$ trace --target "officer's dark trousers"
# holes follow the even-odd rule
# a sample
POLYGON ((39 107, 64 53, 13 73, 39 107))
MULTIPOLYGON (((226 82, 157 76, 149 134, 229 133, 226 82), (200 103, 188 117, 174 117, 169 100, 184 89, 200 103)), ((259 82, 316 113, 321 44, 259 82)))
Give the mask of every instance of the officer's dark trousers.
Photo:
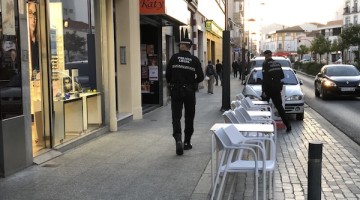
POLYGON ((185 111, 185 127, 184 131, 185 135, 185 141, 191 142, 190 141, 191 137, 194 131, 194 127, 195 107, 196 101, 195 92, 194 88, 190 86, 181 86, 179 87, 174 87, 171 91, 171 102, 172 114, 173 136, 176 141, 182 140, 181 139, 182 132, 181 127, 181 121, 183 105, 184 105, 185 111))
POLYGON ((280 91, 276 92, 272 92, 274 91, 266 93, 267 98, 263 98, 263 100, 269 101, 271 99, 276 109, 277 109, 280 116, 284 124, 288 127, 290 124, 288 119, 287 118, 284 107, 283 108, 282 103, 281 93, 280 91))

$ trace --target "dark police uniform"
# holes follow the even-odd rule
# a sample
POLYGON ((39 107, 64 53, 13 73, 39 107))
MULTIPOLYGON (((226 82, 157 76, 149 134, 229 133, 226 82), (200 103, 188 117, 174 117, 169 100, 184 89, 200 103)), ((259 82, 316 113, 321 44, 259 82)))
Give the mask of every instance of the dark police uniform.
POLYGON ((282 105, 282 101, 281 92, 283 85, 282 81, 280 80, 284 78, 284 74, 280 64, 271 58, 272 59, 265 60, 265 61, 262 66, 263 68, 262 70, 263 74, 262 91, 265 92, 266 97, 263 97, 263 100, 269 101, 271 99, 274 105, 278 111, 281 118, 283 122, 286 126, 288 132, 291 128, 291 127, 286 115, 284 108, 282 105))
POLYGON ((191 146, 190 141, 191 137, 194 131, 194 125, 193 123, 195 115, 195 110, 196 98, 195 93, 197 89, 199 83, 204 80, 204 74, 199 59, 191 54, 189 51, 181 51, 178 53, 173 55, 170 60, 167 67, 166 72, 166 80, 170 87, 171 102, 172 114, 173 136, 175 138, 176 142, 181 141, 181 137, 182 133, 181 126, 182 109, 184 104, 185 112, 185 127, 184 131, 185 135, 184 143, 188 142, 191 146))

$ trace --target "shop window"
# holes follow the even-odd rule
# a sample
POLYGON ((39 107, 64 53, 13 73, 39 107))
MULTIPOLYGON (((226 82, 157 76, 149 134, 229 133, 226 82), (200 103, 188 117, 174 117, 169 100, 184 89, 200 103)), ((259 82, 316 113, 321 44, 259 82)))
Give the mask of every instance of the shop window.
POLYGON ((19 25, 17 8, 18 4, 17 1, 9 0, 1 0, 0 19, 0 89, 0 118, 5 119, 17 116, 23 114, 22 97, 21 68, 20 57, 20 51, 19 25))
POLYGON ((51 16, 49 20, 50 28, 49 32, 50 44, 50 54, 52 74, 52 85, 54 105, 54 144, 57 145, 77 137, 98 127, 102 124, 101 115, 100 93, 97 91, 96 80, 95 50, 94 31, 95 27, 93 18, 94 14, 92 7, 93 1, 83 0, 79 0, 75 1, 71 0, 49 0, 49 5, 51 16), (88 108, 94 109, 88 113, 88 108), (65 9, 69 13, 62 13, 65 9))

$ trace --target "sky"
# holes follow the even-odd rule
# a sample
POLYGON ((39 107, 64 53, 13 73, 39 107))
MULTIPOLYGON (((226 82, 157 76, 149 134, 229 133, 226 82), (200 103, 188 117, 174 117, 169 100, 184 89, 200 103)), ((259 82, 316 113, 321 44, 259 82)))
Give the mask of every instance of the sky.
POLYGON ((310 22, 316 22, 326 24, 326 22, 339 19, 342 19, 342 12, 345 5, 345 0, 247 0, 249 5, 245 5, 245 11, 247 6, 250 12, 252 11, 252 13, 248 13, 248 17, 256 19, 256 23, 263 26, 274 23, 280 24, 288 26, 294 26, 305 23, 310 22))

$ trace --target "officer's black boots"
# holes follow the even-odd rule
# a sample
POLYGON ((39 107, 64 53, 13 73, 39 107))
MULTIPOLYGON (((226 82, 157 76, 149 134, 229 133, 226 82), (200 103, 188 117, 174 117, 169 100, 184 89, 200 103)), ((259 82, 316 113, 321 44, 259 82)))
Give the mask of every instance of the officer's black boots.
POLYGON ((191 136, 185 135, 184 142, 184 150, 188 150, 192 149, 191 138, 191 136))
POLYGON ((179 141, 176 141, 176 154, 179 155, 183 155, 183 142, 182 144, 181 140, 177 140, 179 141))
POLYGON ((286 127, 286 131, 288 134, 291 130, 292 129, 290 124, 286 125, 287 129, 286 127))
POLYGON ((189 142, 185 141, 184 144, 184 150, 188 150, 192 149, 192 144, 189 142))

